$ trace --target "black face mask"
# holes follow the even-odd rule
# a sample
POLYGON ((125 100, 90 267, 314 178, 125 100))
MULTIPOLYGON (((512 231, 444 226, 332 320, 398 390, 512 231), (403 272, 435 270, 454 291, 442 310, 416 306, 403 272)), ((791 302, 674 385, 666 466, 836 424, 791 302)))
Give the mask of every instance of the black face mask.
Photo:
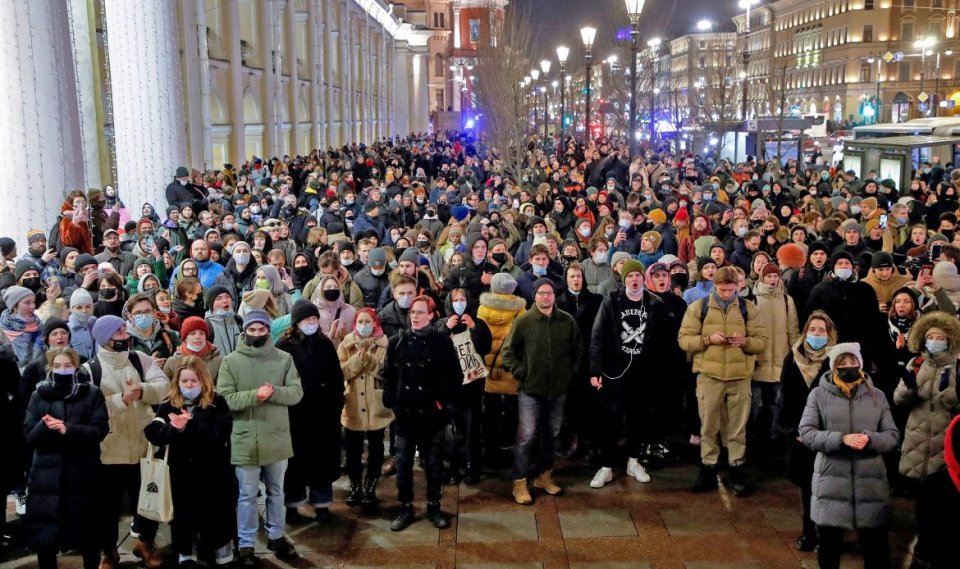
POLYGON ((416 243, 417 248, 421 250, 424 250, 428 248, 430 244, 429 241, 425 240, 418 240, 416 243))
POLYGON ((266 343, 268 338, 267 334, 260 336, 250 336, 244 335, 244 341, 246 345, 252 347, 256 348, 263 347, 266 343))
POLYGON ((837 369, 837 374, 841 381, 847 383, 851 383, 856 381, 860 378, 862 374, 860 369, 856 367, 845 367, 837 369))
POLYGON ((34 292, 39 291, 40 287, 41 281, 40 277, 30 277, 22 279, 22 286, 34 292))
POLYGON ((323 298, 329 302, 334 302, 340 298, 340 290, 336 289, 322 290, 323 298))
POLYGON ((507 262, 508 258, 508 253, 493 253, 492 258, 496 263, 501 265, 507 262))
POLYGON ((104 288, 99 291, 99 297, 103 300, 108 301, 112 301, 116 299, 118 294, 116 288, 104 288))
POLYGON ((124 352, 130 350, 130 339, 124 340, 111 340, 111 348, 116 352, 124 352))

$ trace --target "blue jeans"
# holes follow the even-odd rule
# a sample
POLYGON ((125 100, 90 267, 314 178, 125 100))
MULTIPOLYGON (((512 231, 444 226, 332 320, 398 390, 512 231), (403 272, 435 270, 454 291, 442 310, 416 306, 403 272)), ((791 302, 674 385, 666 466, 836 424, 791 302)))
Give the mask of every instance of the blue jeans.
POLYGON ((513 479, 517 480, 534 476, 531 470, 531 447, 539 432, 540 449, 537 472, 551 470, 554 462, 555 445, 561 429, 566 395, 560 395, 552 397, 528 394, 521 391, 518 395, 518 427, 514 455, 513 479))
POLYGON ((266 488, 266 529, 269 540, 277 539, 283 536, 283 527, 285 520, 285 511, 283 485, 287 462, 283 460, 269 465, 257 466, 235 466, 239 487, 239 497, 237 514, 239 547, 254 547, 259 524, 257 498, 259 481, 262 474, 266 488))

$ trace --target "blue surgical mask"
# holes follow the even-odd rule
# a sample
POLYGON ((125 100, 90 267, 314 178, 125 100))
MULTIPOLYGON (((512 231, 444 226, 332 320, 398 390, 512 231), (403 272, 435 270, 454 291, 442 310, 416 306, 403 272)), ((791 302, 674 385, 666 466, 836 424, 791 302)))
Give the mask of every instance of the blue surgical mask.
POLYGON ((848 268, 839 268, 834 270, 834 275, 841 280, 848 280, 852 275, 852 269, 848 268))
POLYGON ((810 334, 806 334, 806 342, 809 347, 816 351, 823 349, 827 344, 830 338, 826 336, 817 336, 810 334))
POLYGON ((928 352, 932 354, 939 354, 947 350, 948 344, 947 340, 934 340, 930 339, 925 341, 925 347, 928 352))
POLYGON ((466 309, 467 305, 466 301, 454 301, 452 305, 454 312, 458 315, 463 315, 466 309))
POLYGON ((357 324, 356 331, 360 336, 365 338, 370 336, 373 332, 373 324, 357 324))
POLYGON ((541 267, 536 265, 532 265, 531 267, 534 274, 535 275, 541 277, 546 275, 547 273, 547 267, 541 267))
POLYGON ((401 296, 397 298, 397 302, 399 306, 403 309, 409 309, 412 304, 413 298, 412 296, 407 295, 405 296, 401 296))
POLYGON ((302 333, 307 336, 312 336, 317 332, 319 328, 319 324, 315 323, 311 324, 304 323, 300 323, 298 326, 302 333))
POLYGON ((154 317, 150 314, 139 314, 134 316, 134 324, 137 328, 142 330, 146 330, 152 327, 154 322, 154 317))
POLYGON ((748 227, 740 226, 742 227, 737 228, 736 233, 738 237, 744 237, 748 231, 748 227))
POLYGON ((180 385, 180 391, 184 398, 188 400, 196 400, 201 395, 202 391, 202 386, 198 386, 193 388, 187 388, 180 385))

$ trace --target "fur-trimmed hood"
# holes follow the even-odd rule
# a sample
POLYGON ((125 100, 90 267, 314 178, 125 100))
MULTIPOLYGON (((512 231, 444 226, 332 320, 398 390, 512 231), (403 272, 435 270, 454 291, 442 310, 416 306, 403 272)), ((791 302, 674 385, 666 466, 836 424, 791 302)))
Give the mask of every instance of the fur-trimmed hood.
POLYGON ((480 299, 480 304, 487 307, 510 312, 514 312, 518 310, 522 310, 526 308, 526 303, 523 298, 513 295, 508 295, 496 293, 486 292, 481 294, 480 299))
POLYGON ((960 352, 960 320, 945 312, 936 311, 921 316, 911 328, 908 339, 908 347, 911 352, 919 353, 924 349, 925 335, 930 328, 939 328, 945 331, 948 338, 948 351, 955 354, 960 352))

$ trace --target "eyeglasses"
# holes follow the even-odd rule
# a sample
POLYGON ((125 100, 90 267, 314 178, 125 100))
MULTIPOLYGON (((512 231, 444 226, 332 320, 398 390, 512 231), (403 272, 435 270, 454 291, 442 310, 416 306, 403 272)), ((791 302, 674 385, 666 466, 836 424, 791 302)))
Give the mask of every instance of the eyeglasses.
POLYGON ((149 315, 153 313, 153 311, 151 310, 144 310, 146 311, 141 311, 133 312, 129 313, 133 316, 138 316, 149 315))

